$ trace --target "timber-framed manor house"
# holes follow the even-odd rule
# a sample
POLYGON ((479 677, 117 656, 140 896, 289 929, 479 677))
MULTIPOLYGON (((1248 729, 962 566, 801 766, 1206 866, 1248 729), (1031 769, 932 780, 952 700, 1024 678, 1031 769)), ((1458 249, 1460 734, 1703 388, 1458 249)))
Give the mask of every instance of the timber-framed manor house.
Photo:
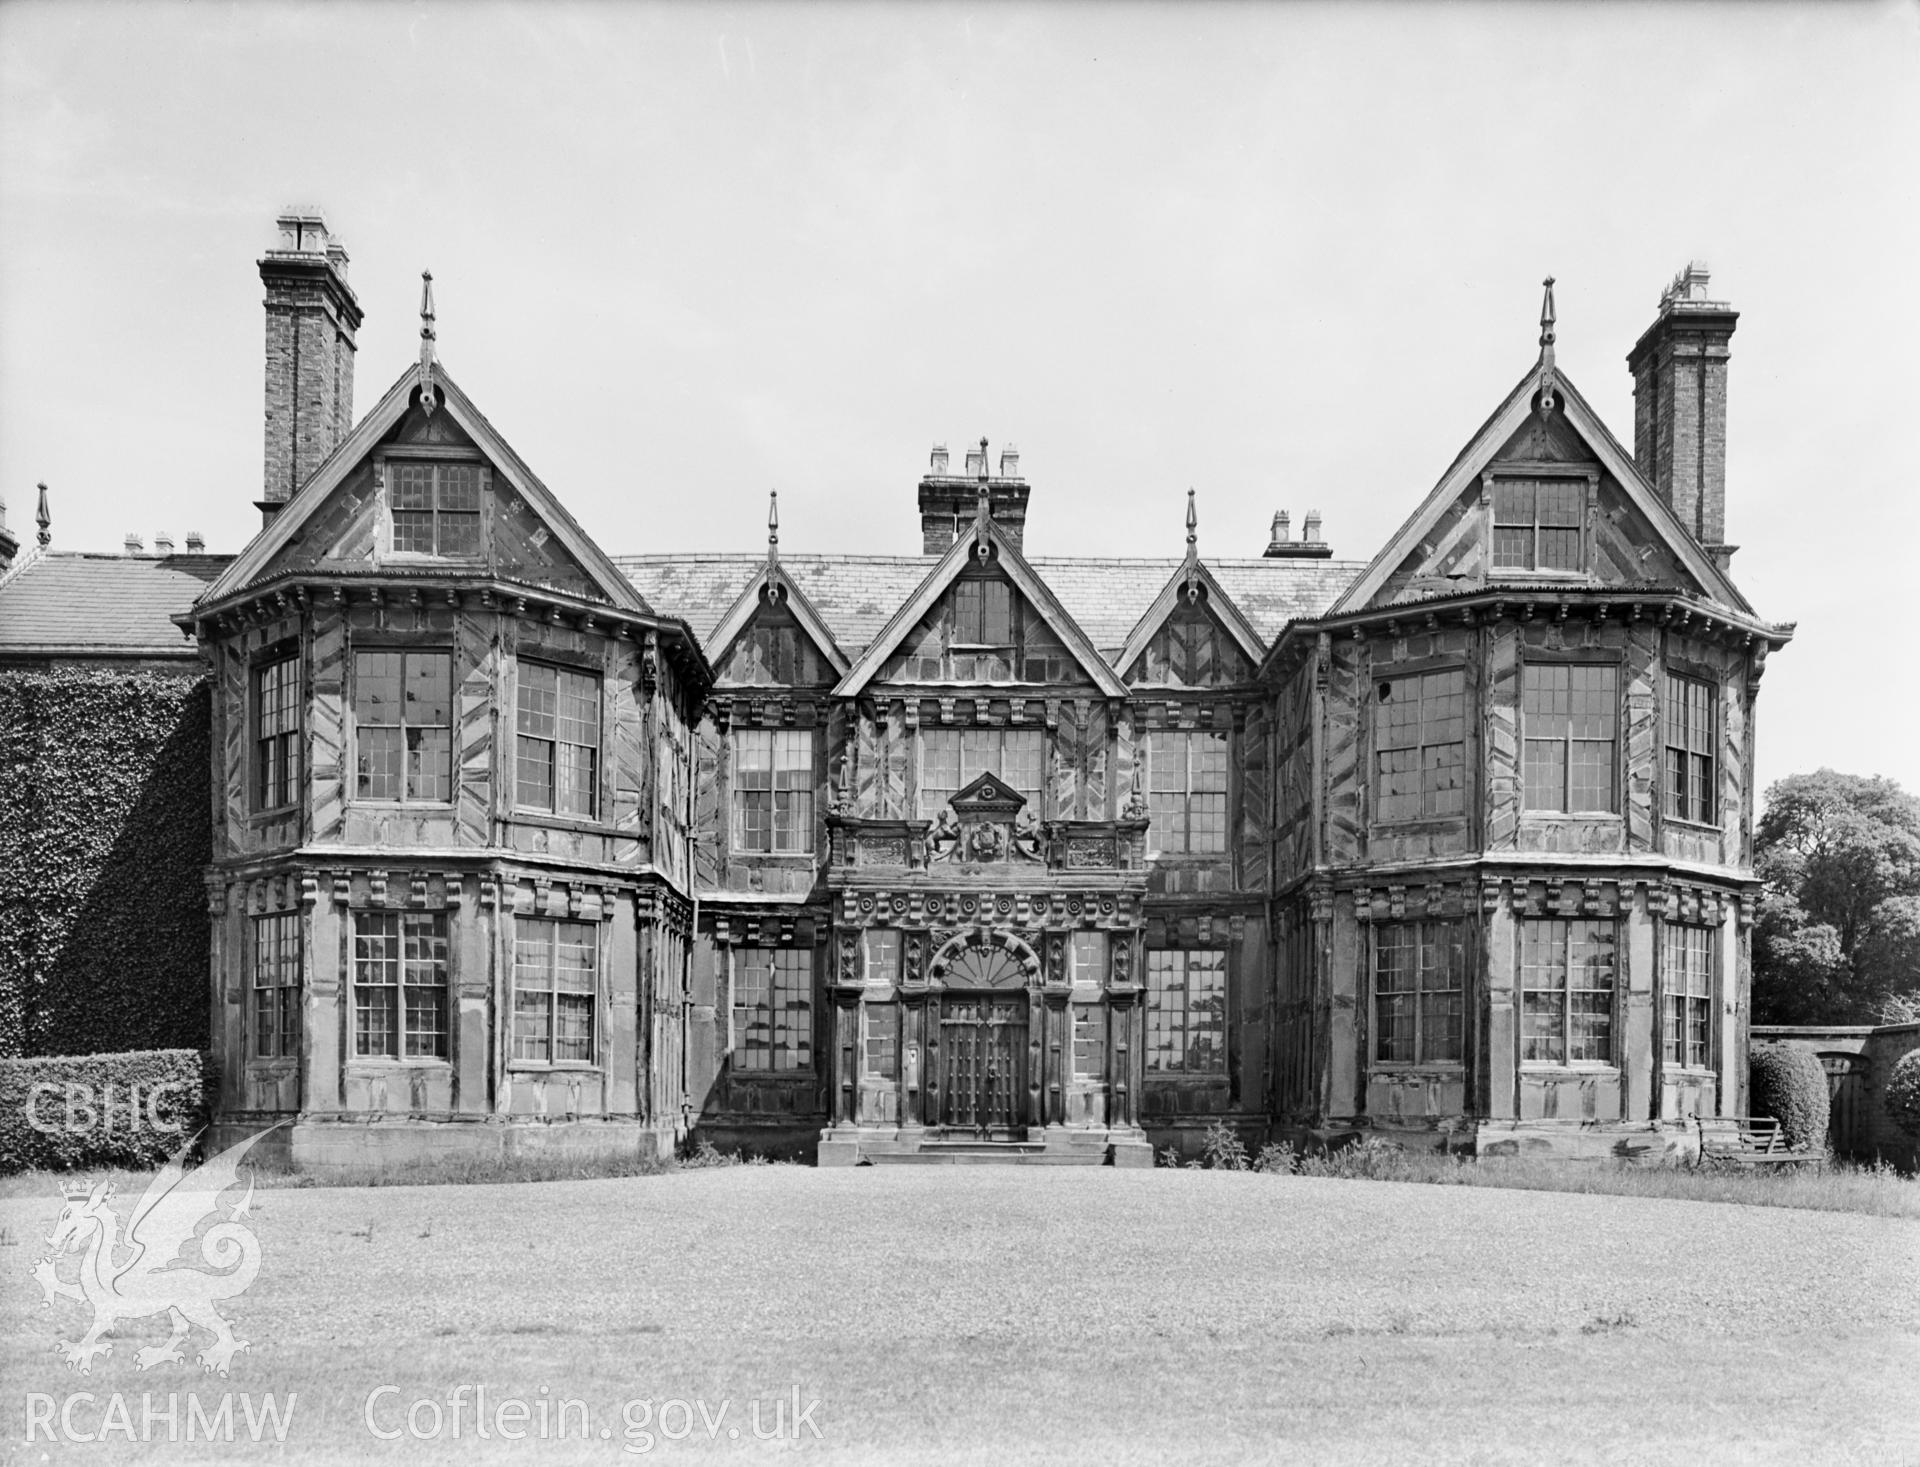
POLYGON ((224 1133, 272 1124, 295 1165, 322 1170, 463 1154, 663 1152, 689 1139, 836 1164, 959 1158, 1144 1165, 1224 1120, 1251 1143, 1377 1135, 1474 1154, 1683 1152, 1745 1109, 1755 710, 1765 660, 1793 631, 1760 618, 1729 577, 1723 438, 1732 311, 1696 263, 1675 278, 1629 357, 1636 413, 1629 452, 1556 365, 1550 280, 1536 358, 1370 560, 1334 560, 1314 512, 1243 559, 1201 554, 1190 493, 1185 555, 1094 561, 1023 540, 1030 489, 1013 449, 935 447, 917 486, 920 555, 803 553, 782 541, 776 512, 737 554, 627 553, 598 546, 437 360, 428 281, 420 352, 362 418, 352 410, 357 303, 342 247, 315 212, 289 211, 267 255, 263 528, 237 556, 135 541, 118 557, 54 550, 43 493, 38 547, 0 538, 0 666, 132 668, 206 680, 212 833, 204 884, 206 1007, 224 1133))

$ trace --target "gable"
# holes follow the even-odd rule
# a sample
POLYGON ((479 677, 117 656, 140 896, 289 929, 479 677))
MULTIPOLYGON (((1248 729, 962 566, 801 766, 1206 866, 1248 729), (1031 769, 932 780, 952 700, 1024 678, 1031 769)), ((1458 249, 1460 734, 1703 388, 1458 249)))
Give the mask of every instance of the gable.
POLYGON ((473 571, 604 602, 610 599, 529 502, 445 413, 423 414, 415 406, 379 444, 348 471, 259 572, 263 578, 286 572, 350 573, 376 571, 473 571))
POLYGON ((891 683, 1081 683, 1093 681, 1028 598, 1024 596, 999 566, 971 566, 960 574, 899 643, 880 671, 879 680, 891 683))
POLYGON ((1392 570, 1368 605, 1383 606, 1510 583, 1677 587, 1697 595, 1707 591, 1614 476, 1607 471, 1558 410, 1544 419, 1537 411, 1495 451, 1492 457, 1433 519, 1417 545, 1392 570))
POLYGON ((1333 615, 1496 585, 1524 587, 1638 585, 1672 587, 1750 614, 1751 609, 1730 580, 1637 470, 1630 458, 1564 374, 1554 374, 1555 395, 1543 411, 1538 391, 1542 371, 1536 366, 1523 377, 1401 528, 1328 612, 1333 615), (1522 564, 1517 548, 1523 509, 1528 515, 1533 564, 1522 564))
POLYGON ((543 587, 645 615, 651 610, 613 564, 437 363, 404 374, 198 602, 207 606, 283 570, 381 571, 388 574, 465 572, 543 587), (420 410, 421 370, 430 376, 439 411, 420 410), (442 516, 449 515, 452 529, 443 535, 442 516))
POLYGON ((1213 687, 1253 680, 1254 664, 1212 610, 1207 596, 1192 601, 1182 597, 1153 630, 1122 674, 1130 686, 1213 687))
POLYGON ((715 661, 718 685, 807 687, 836 682, 844 666, 839 666, 796 611, 791 591, 783 588, 768 596, 764 577, 754 589, 754 604, 745 622, 718 651, 715 661))

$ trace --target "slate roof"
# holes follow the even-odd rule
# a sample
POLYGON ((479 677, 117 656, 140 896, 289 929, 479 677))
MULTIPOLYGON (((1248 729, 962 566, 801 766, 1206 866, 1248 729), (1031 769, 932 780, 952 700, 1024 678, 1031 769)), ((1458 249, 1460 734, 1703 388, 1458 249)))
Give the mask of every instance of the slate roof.
MULTIPOLYGON (((189 655, 194 648, 169 618, 186 611, 237 557, 226 555, 144 555, 51 551, 29 558, 0 583, 0 653, 69 649, 129 655, 189 655)), ((929 556, 783 555, 780 562, 810 599, 842 647, 853 656, 864 650, 935 564, 929 556)), ((1182 563, 1179 558, 1037 557, 1030 562, 1104 656, 1117 656, 1135 625, 1182 563)), ((1364 567, 1353 561, 1207 558, 1206 564, 1260 636, 1270 644, 1289 620, 1323 613, 1364 567)), ((649 605, 664 615, 684 617, 704 642, 765 559, 756 553, 611 557, 649 605)))
POLYGON ((66 651, 128 656, 196 656, 196 645, 168 618, 188 609, 234 558, 228 555, 180 554, 166 556, 47 551, 19 562, 0 583, 0 654, 66 651))
MULTIPOLYGON (((934 556, 791 555, 783 550, 779 561, 813 603, 844 650, 857 656, 934 566, 934 556)), ((1182 564, 1181 558, 1030 557, 1029 562, 1103 654, 1117 656, 1137 622, 1182 564)), ((1365 567, 1365 562, 1279 559, 1203 559, 1261 637, 1270 643, 1288 621, 1322 613, 1365 567)), ((613 561, 653 606, 685 617, 704 642, 765 559, 758 553, 618 556, 613 561)))

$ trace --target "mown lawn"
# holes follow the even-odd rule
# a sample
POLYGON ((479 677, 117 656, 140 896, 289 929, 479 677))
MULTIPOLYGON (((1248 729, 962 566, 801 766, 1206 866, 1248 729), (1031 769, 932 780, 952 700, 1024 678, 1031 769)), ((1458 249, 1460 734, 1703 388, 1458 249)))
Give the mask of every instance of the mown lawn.
MULTIPOLYGON (((654 1454, 758 1455, 748 1402, 819 1401, 801 1449, 859 1462, 1512 1461, 1920 1462, 1920 1223, 1901 1218, 1641 1198, 1194 1171, 751 1167, 533 1185, 262 1190, 254 1200, 263 1271, 230 1313, 252 1346, 225 1383, 177 1365, 136 1372, 131 1351, 166 1331, 139 1323, 86 1380, 67 1374, 50 1349, 84 1322, 77 1305, 47 1311, 27 1274, 60 1207, 54 1190, 0 1201, 9 1461, 208 1460, 206 1445, 23 1442, 27 1393, 128 1395, 137 1431, 140 1392, 298 1392, 284 1446, 220 1448, 219 1461, 615 1461, 627 1459, 623 1402, 685 1400, 665 1424, 693 1432, 677 1446, 648 1424, 654 1454), (368 1394, 386 1384, 375 1424, 395 1430, 410 1402, 484 1384, 490 1401, 583 1399, 593 1435, 559 1440, 475 1441, 469 1403, 457 1439, 379 1441, 363 1419, 368 1394)), ((102 1424, 99 1407, 75 1415, 83 1431, 102 1424)))

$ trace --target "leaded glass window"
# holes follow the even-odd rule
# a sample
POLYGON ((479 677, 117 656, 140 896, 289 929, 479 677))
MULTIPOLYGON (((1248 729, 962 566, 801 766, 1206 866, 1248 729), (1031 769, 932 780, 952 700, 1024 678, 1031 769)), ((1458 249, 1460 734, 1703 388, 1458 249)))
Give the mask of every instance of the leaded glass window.
POLYGON ((732 733, 732 785, 734 850, 753 853, 804 853, 813 850, 814 820, 813 732, 809 730, 741 730, 732 733))
POLYGON ((353 962, 355 1055, 364 1056, 447 1058, 448 1051, 447 1006, 448 932, 445 913, 358 912, 354 917, 354 958, 353 962))
POLYGON ((452 750, 452 660, 449 653, 362 649, 354 654, 355 793, 360 798, 384 801, 446 803, 453 799, 452 750))
POLYGON ((594 1021, 597 1004, 598 936, 594 923, 517 918, 514 932, 513 1058, 542 1063, 592 1063, 594 1059, 594 1021))
POLYGON ((733 1023, 736 1067, 746 1070, 793 1071, 812 1068, 812 949, 743 947, 735 950, 733 1006, 733 1023))
POLYGON ((1706 926, 1669 922, 1662 925, 1663 1057, 1668 1064, 1693 1068, 1707 1068, 1710 1063, 1710 1030, 1716 930, 1706 926))
POLYGON ((1465 731, 1465 673, 1456 668, 1406 676, 1379 683, 1374 748, 1378 782, 1375 819, 1387 823, 1464 815, 1466 788, 1465 731))
POLYGON ((1666 812, 1675 818, 1710 824, 1715 818, 1715 688, 1704 680, 1670 674, 1665 679, 1665 735, 1667 786, 1666 812))
POLYGON ((1523 724, 1525 739, 1524 808, 1554 812, 1614 812, 1616 808, 1617 668, 1604 664, 1526 663, 1523 672, 1523 724))
POLYGON ((1582 525, 1585 514, 1586 486, 1584 480, 1549 479, 1535 480, 1501 480, 1496 480, 1493 487, 1494 528, 1493 563, 1496 569, 1575 571, 1583 570, 1582 525))
POLYGON ((1463 1057, 1466 966, 1465 924, 1455 921, 1374 923, 1374 1057, 1377 1062, 1398 1064, 1459 1063, 1463 1057))
POLYGON ((516 802, 519 808, 592 819, 596 816, 601 733, 601 679, 596 675, 523 660, 518 663, 516 802))
POLYGON ((1148 832, 1149 854, 1200 854, 1224 852, 1227 846, 1228 743, 1226 734, 1212 731, 1154 730, 1147 738, 1147 781, 1151 822, 1148 832))
POLYGON ((388 465, 395 553, 461 558, 477 556, 480 549, 480 469, 477 465, 446 463, 395 463, 388 465))
POLYGON ((1194 950, 1151 950, 1147 954, 1146 1070, 1150 1073, 1224 1073, 1226 1065, 1225 1029, 1227 960, 1225 950, 1198 949, 1194 950))
POLYGON ((1546 1064, 1613 1063, 1613 1024, 1616 981, 1616 927, 1611 920, 1541 918, 1522 921, 1522 1060, 1546 1064))

